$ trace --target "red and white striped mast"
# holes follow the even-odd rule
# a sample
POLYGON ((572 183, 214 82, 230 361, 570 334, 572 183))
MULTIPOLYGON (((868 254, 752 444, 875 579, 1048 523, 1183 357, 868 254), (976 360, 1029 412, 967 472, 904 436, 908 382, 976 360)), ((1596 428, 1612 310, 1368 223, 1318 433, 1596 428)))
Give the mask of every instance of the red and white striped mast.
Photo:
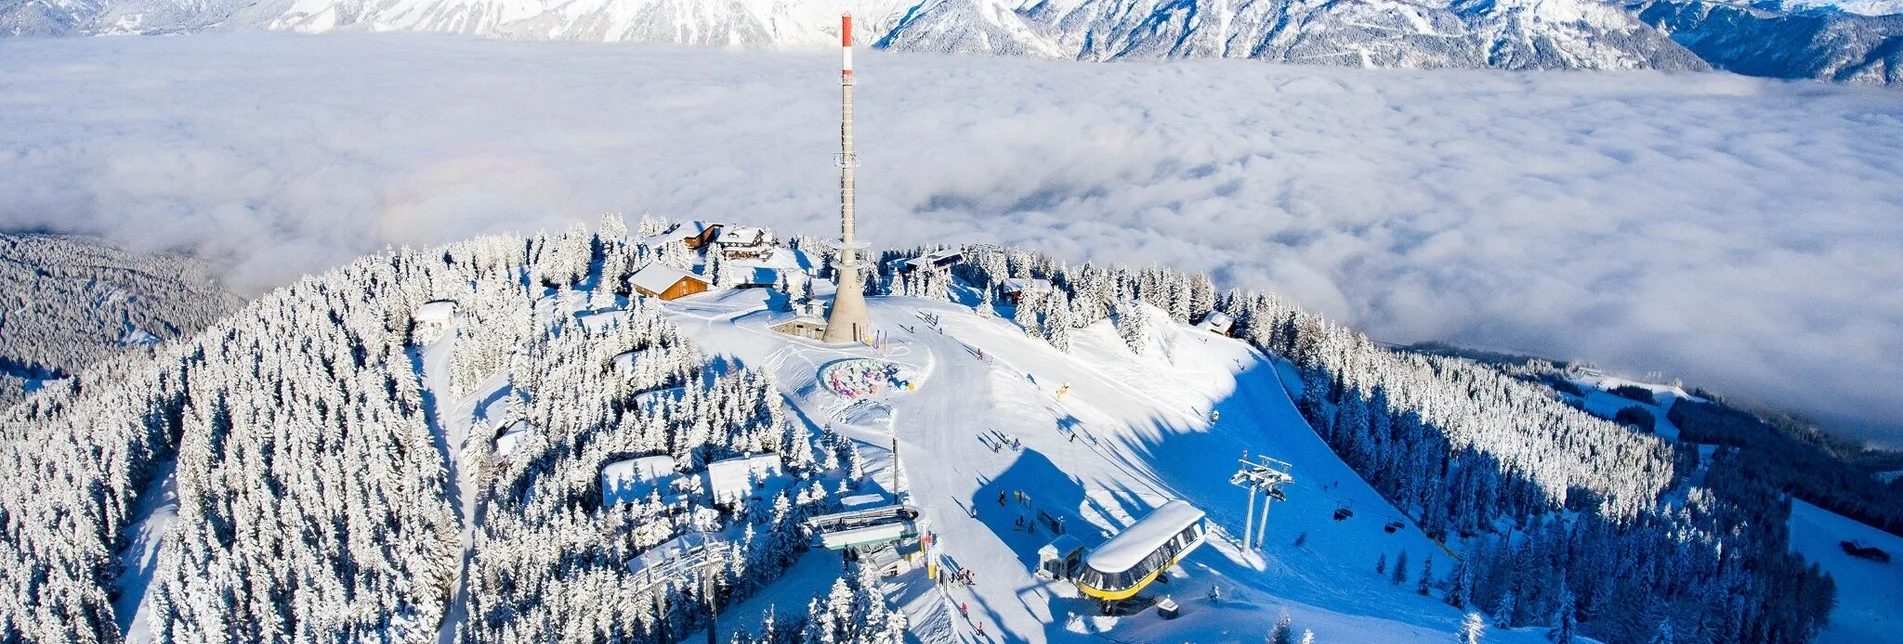
POLYGON ((843 14, 841 20, 842 64, 840 81, 842 94, 841 147, 835 161, 840 171, 842 234, 838 244, 840 255, 837 265, 836 291, 823 340, 829 343, 858 342, 870 336, 871 328, 859 273, 858 252, 867 246, 855 239, 854 199, 854 170, 858 164, 853 148, 852 127, 852 105, 853 91, 851 14, 843 14))

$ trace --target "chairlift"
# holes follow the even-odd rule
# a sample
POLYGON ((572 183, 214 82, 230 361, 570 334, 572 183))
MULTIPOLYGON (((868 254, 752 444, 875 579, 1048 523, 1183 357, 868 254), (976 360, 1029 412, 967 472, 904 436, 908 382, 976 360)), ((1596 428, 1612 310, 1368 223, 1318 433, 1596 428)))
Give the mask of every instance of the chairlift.
POLYGON ((1286 501, 1287 497, 1283 489, 1278 486, 1269 488, 1268 493, 1270 497, 1277 501, 1286 501))
POLYGON ((1384 527, 1384 532, 1391 534, 1395 533, 1403 527, 1404 527, 1404 523, 1399 520, 1395 520, 1386 524, 1384 527))
POLYGON ((1333 515, 1333 519, 1337 521, 1345 520, 1352 517, 1354 513, 1350 506, 1337 504, 1338 506, 1333 515))

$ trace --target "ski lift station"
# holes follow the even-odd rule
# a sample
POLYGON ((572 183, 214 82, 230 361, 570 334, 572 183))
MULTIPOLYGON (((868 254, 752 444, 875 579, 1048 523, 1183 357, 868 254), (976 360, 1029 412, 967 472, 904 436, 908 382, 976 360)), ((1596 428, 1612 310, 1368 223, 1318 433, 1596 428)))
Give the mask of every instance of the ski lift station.
POLYGON ((804 525, 814 539, 815 545, 831 550, 875 547, 902 540, 916 538, 923 533, 920 523, 920 512, 916 507, 905 505, 889 505, 863 510, 856 510, 819 516, 808 519, 804 525))
POLYGON ((1205 542, 1205 512, 1181 500, 1171 500, 1141 520, 1109 539, 1085 558, 1084 568, 1076 578, 1077 589, 1085 595, 1103 601, 1106 608, 1113 602, 1131 597, 1153 582, 1165 571, 1205 542))

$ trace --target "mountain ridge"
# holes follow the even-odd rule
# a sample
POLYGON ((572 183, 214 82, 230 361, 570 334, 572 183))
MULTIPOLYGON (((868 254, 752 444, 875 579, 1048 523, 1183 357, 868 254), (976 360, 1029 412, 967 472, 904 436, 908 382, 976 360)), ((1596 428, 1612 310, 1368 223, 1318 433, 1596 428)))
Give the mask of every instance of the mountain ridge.
POLYGON ((181 2, 177 0, 31 0, 0 9, 0 33, 41 36, 184 33, 253 29, 301 31, 417 31, 527 40, 647 43, 772 50, 822 50, 838 38, 837 13, 859 15, 862 44, 896 51, 1019 56, 1087 61, 1243 58, 1273 62, 1392 68, 1489 68, 1515 70, 1626 70, 1703 71, 1715 68, 1751 75, 1892 86, 1903 84, 1903 16, 1874 16, 1808 5, 1758 4, 1743 6, 1699 0, 1662 0, 1624 5, 1593 0, 923 0, 732 0, 708 3, 670 0, 289 0, 181 2))

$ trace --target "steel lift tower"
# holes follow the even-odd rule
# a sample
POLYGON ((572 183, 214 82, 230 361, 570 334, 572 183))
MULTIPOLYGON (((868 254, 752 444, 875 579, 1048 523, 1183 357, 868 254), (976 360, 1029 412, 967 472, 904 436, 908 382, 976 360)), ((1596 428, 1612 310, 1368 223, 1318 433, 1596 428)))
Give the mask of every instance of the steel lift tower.
POLYGON ((1240 462, 1241 467, 1231 478, 1232 484, 1249 489, 1248 513, 1242 532, 1244 549, 1259 550, 1266 530, 1270 501, 1287 499, 1281 487, 1294 482, 1289 472, 1293 466, 1286 462, 1258 455, 1255 463, 1243 458, 1240 462), (1255 513, 1255 499, 1259 496, 1265 496, 1258 526, 1255 513))
POLYGON ((853 107, 852 38, 850 13, 842 16, 842 68, 841 72, 842 112, 840 135, 841 148, 835 159, 840 172, 842 235, 837 245, 840 253, 836 266, 836 291, 823 339, 827 343, 857 342, 869 336, 872 330, 863 293, 858 255, 867 245, 855 239, 854 198, 854 170, 858 164, 853 148, 852 127, 853 107))

